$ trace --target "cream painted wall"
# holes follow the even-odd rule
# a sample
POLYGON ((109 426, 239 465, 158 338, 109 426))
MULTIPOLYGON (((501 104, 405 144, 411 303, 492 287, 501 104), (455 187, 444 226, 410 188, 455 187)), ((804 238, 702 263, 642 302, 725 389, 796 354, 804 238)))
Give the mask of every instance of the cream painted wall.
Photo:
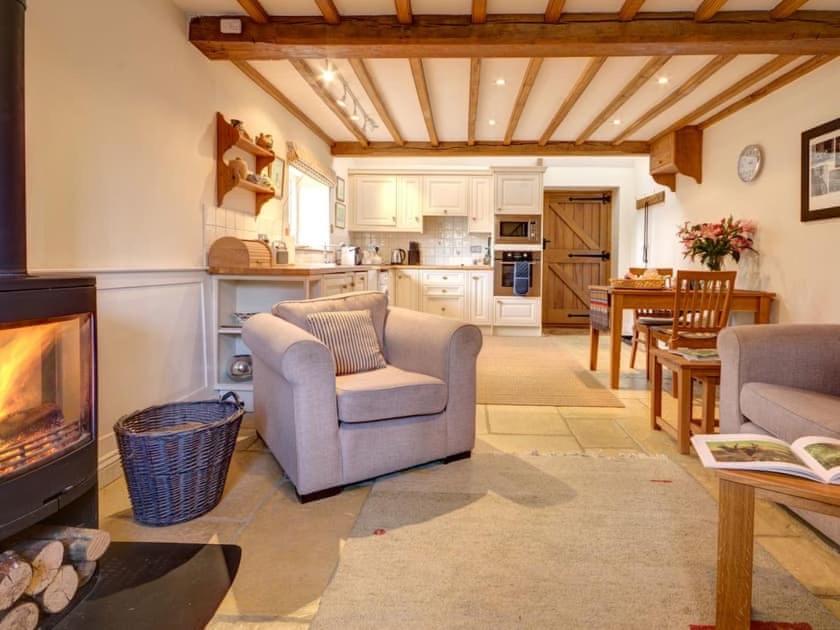
MULTIPOLYGON (((110 481, 118 469, 112 425, 121 415, 152 404, 208 397, 207 337, 204 330, 207 296, 204 240, 214 238, 202 221, 205 208, 215 214, 215 112, 243 120, 251 133, 272 132, 279 153, 284 156, 287 139, 301 143, 327 164, 331 161, 328 147, 230 64, 208 61, 187 41, 185 16, 168 0, 33 0, 27 13, 26 67, 29 270, 85 271, 98 276, 99 411, 100 481, 110 481)), ((255 222, 252 193, 236 190, 225 199, 226 216, 238 228, 280 236, 284 223, 282 202, 272 199, 255 222)))
MULTIPOLYGON (((676 195, 668 192, 666 204, 651 209, 651 266, 691 267, 690 261, 683 261, 675 234, 678 225, 685 221, 699 222, 718 219, 729 214, 758 221, 757 247, 761 254, 736 266, 730 262, 726 267, 739 270, 739 286, 776 291, 778 297, 772 320, 782 322, 840 322, 840 280, 837 275, 839 266, 840 219, 800 223, 800 146, 801 132, 840 116, 836 99, 822 97, 840 91, 840 61, 835 61, 706 130, 704 139, 703 182, 700 186, 688 178, 679 176, 676 195), (736 173, 737 158, 743 147, 756 142, 764 149, 765 165, 759 178, 751 184, 742 183, 736 173)), ((646 163, 637 170, 638 194, 643 195, 661 188, 648 177, 646 163)), ((641 215, 632 238, 639 240, 641 232, 641 215)))

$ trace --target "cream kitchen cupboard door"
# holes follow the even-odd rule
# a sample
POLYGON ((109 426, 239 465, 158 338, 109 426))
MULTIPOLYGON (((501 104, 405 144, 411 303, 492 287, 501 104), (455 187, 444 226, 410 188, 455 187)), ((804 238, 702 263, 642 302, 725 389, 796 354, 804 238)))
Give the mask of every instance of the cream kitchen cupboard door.
POLYGON ((420 271, 416 269, 398 269, 391 272, 395 274, 394 281, 394 302, 397 307, 407 308, 414 310, 420 310, 420 271))
POLYGON ((495 205, 497 214, 541 214, 543 205, 542 194, 542 174, 538 172, 498 172, 494 174, 495 180, 495 205))
POLYGON ((495 304, 494 323, 495 326, 539 326, 541 322, 541 303, 539 298, 511 297, 497 297, 493 299, 495 304))
POLYGON ((397 176, 397 230, 401 232, 423 232, 422 208, 422 178, 418 176, 397 176))
POLYGON ((347 293, 353 291, 353 274, 349 273, 343 274, 331 274, 323 276, 320 282, 320 297, 327 297, 347 293))
POLYGON ((492 197, 492 178, 488 176, 471 176, 469 180, 468 221, 468 232, 473 233, 492 233, 494 220, 492 197))
POLYGON ((424 200, 423 215, 440 216, 468 216, 468 180, 467 176, 451 175, 424 175, 423 180, 423 196, 424 200))
POLYGON ((493 322, 493 271, 474 271, 466 273, 467 283, 468 322, 480 326, 490 326, 493 322))
POLYGON ((348 226, 349 230, 369 230, 394 229, 397 225, 397 175, 355 175, 350 177, 352 194, 350 213, 351 219, 348 226))

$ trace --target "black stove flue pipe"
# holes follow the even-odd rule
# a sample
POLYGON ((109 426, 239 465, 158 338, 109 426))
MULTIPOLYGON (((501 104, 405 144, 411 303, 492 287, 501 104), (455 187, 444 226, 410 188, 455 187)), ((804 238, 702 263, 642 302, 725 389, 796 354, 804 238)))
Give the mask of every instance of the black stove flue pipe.
POLYGON ((26 7, 25 0, 0 0, 0 275, 26 275, 26 225, 24 98, 24 15, 26 7))

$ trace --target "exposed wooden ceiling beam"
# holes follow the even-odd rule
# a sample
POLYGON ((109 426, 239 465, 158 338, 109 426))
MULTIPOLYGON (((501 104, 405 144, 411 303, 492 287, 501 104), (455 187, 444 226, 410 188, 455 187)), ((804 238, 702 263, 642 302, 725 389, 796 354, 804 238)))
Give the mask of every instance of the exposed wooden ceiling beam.
POLYGON ((538 142, 540 146, 545 146, 549 142, 551 137, 575 105, 597 74, 600 69, 606 61, 606 57, 597 57, 590 60, 573 87, 543 133, 538 142))
POLYGON ((272 17, 267 25, 243 19, 243 31, 240 35, 221 34, 219 16, 195 17, 190 24, 190 40, 210 59, 374 58, 438 57, 442 58, 511 57, 521 56, 525 50, 530 57, 630 56, 723 54, 840 54, 840 11, 798 13, 785 20, 773 20, 767 11, 754 12, 726 12, 726 20, 695 22, 689 14, 640 13, 633 21, 619 22, 614 14, 598 15, 566 13, 561 27, 522 16, 490 15, 486 24, 471 25, 470 16, 416 15, 411 26, 396 26, 393 16, 344 16, 339 25, 327 25, 321 17, 272 17))
POLYGON ((507 127, 504 138, 504 144, 511 144, 515 131, 525 107, 530 93, 536 80, 544 60, 541 58, 532 58, 529 62, 518 93, 507 127))
POLYGON ((500 142, 477 142, 473 145, 469 145, 465 142, 454 142, 442 141, 437 146, 430 143, 410 141, 401 146, 391 143, 373 142, 366 146, 351 142, 337 142, 332 149, 333 156, 403 156, 407 157, 428 156, 536 156, 593 155, 643 155, 649 153, 650 145, 645 142, 627 142, 620 145, 614 145, 608 142, 588 142, 581 144, 573 142, 551 142, 546 145, 540 145, 535 142, 515 142, 508 146, 500 142))
POLYGON ((774 19, 783 19, 790 16, 805 4, 809 0, 781 0, 770 12, 770 16, 774 19))
POLYGON ((331 146, 336 142, 302 111, 271 82, 255 69, 252 65, 247 62, 241 61, 233 61, 232 63, 258 86, 262 89, 327 144, 331 146))
POLYGON ((431 146, 438 146, 439 142, 435 126, 431 102, 425 75, 422 58, 410 58, 409 61, 414 83, 430 142, 431 146))
POLYGON ((728 0, 704 0, 695 13, 695 20, 700 21, 706 21, 715 16, 726 3, 728 0))
POLYGON ((580 135, 576 142, 581 145, 596 131, 625 103, 669 60, 669 56, 651 58, 644 66, 625 86, 617 95, 595 118, 580 135))
POLYGON ((801 64, 762 87, 703 121, 698 125, 701 129, 705 129, 761 99, 775 91, 808 74, 836 58, 832 55, 824 55, 814 57, 801 64))
POLYGON ((472 3, 471 20, 473 24, 484 24, 487 20, 487 0, 473 0, 472 3))
POLYGON ((307 61, 300 59, 291 59, 290 62, 302 77, 310 86, 316 94, 322 101, 339 119, 344 125, 358 140, 363 146, 367 145, 369 141, 361 130, 350 118, 347 112, 337 104, 333 97, 322 85, 307 61))
POLYGON ((613 144, 618 144, 646 125, 665 111, 690 94, 698 87, 723 67, 733 61, 737 57, 733 55, 719 55, 706 64, 672 92, 638 118, 613 139, 613 144))
POLYGON ((719 93, 712 98, 659 133, 650 141, 653 142, 670 133, 693 123, 706 114, 735 97, 745 90, 775 73, 798 58, 796 55, 780 55, 763 65, 728 88, 719 93))
POLYGON ((411 4, 411 0, 395 0, 395 5, 398 22, 403 25, 409 25, 413 23, 413 18, 411 4))
POLYGON ((315 0, 316 3, 324 18, 327 23, 335 25, 341 23, 341 18, 337 8, 332 0, 315 0))
POLYGON ((629 21, 633 19, 639 11, 645 0, 625 0, 625 1, 620 10, 618 15, 620 21, 629 21))
POLYGON ((358 79, 395 143, 402 145, 404 141, 371 76, 364 61, 360 59, 352 58, 349 62, 355 73, 358 79))
POLYGON ((258 0, 238 0, 238 2, 252 20, 258 23, 263 24, 268 23, 269 17, 267 13, 258 0))
POLYGON ((556 23, 559 21, 565 6, 565 0, 548 0, 544 16, 545 23, 556 23))
POLYGON ((470 63, 469 105, 468 116, 468 126, 467 141, 468 145, 473 145, 476 141, 476 136, 475 132, 480 85, 481 58, 471 58, 470 63))

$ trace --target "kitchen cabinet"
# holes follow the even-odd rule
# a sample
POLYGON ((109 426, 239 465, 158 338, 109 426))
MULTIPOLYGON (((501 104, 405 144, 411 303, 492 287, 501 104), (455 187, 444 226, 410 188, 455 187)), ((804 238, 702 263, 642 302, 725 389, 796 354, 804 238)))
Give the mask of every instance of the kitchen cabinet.
POLYGON ((528 170, 530 171, 494 171, 495 189, 495 206, 497 214, 542 214, 543 200, 542 171, 528 170))
POLYGON ((351 197, 349 229, 363 231, 370 230, 397 229, 397 176, 384 174, 364 175, 350 176, 351 197))
POLYGON ((465 299, 463 295, 445 295, 438 292, 431 292, 423 295, 422 311, 427 313, 458 320, 466 321, 465 299))
POLYGON ((541 320, 541 305, 540 298, 510 297, 497 297, 493 299, 495 304, 494 323, 495 326, 540 326, 541 320))
POLYGON ((479 326, 487 326, 493 324, 493 271, 469 271, 465 274, 467 279, 466 294, 468 311, 467 316, 469 322, 479 326))
POLYGON ((467 204, 468 194, 468 177, 459 175, 425 175, 423 179, 423 214, 429 216, 467 216, 468 212, 467 204))
POLYGON ((360 272, 354 272, 352 275, 352 280, 351 291, 364 291, 368 290, 369 282, 368 271, 362 271, 360 272))
POLYGON ((337 295, 350 292, 352 291, 353 278, 353 274, 346 273, 344 274, 332 274, 323 276, 321 280, 320 297, 324 297, 337 295))
POLYGON ((394 304, 398 307, 406 308, 414 310, 420 310, 420 270, 416 269, 398 269, 393 272, 395 274, 394 281, 394 304))
POLYGON ((422 178, 418 176, 397 176, 397 202, 396 229, 401 232, 423 232, 422 207, 422 178))
POLYGON ((469 181, 468 218, 468 232, 473 233, 493 233, 494 218, 492 196, 492 178, 488 176, 470 176, 469 181))

